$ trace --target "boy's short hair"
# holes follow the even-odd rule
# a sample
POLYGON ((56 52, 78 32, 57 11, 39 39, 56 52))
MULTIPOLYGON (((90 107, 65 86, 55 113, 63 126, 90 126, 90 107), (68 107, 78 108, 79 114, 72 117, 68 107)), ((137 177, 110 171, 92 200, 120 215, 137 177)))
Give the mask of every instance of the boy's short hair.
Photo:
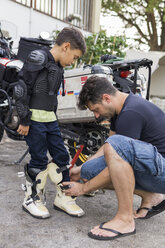
POLYGON ((56 40, 56 44, 60 46, 61 45, 65 42, 70 42, 71 46, 71 49, 78 49, 82 51, 82 53, 83 55, 86 51, 86 47, 85 40, 82 34, 78 29, 71 27, 65 27, 58 35, 56 40))

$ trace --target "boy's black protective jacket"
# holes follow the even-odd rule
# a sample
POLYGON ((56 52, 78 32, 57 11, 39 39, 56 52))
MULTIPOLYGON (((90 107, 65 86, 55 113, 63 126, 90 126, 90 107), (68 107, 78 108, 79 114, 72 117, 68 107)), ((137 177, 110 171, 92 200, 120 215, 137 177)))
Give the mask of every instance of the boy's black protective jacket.
POLYGON ((50 111, 56 111, 57 107, 57 96, 61 83, 62 83, 64 89, 64 80, 63 75, 64 71, 60 64, 56 62, 53 57, 48 48, 44 48, 42 49, 31 52, 24 64, 24 65, 20 73, 20 78, 25 82, 27 89, 27 99, 26 104, 24 102, 24 105, 28 105, 28 111, 25 117, 20 119, 20 124, 25 125, 30 125, 30 119, 31 115, 29 113, 29 109, 34 109, 50 111))

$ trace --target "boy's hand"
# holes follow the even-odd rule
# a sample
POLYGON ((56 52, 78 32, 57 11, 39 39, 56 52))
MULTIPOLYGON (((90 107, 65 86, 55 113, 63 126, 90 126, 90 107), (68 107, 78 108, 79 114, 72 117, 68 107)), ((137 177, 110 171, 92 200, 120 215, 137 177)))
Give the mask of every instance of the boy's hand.
POLYGON ((20 124, 17 130, 17 131, 20 135, 27 136, 29 131, 29 126, 24 126, 20 124))

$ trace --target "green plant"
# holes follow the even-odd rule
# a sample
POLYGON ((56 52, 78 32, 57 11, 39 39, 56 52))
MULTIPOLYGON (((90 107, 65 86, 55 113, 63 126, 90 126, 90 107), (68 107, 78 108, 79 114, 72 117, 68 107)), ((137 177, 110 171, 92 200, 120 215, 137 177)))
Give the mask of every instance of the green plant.
POLYGON ((130 38, 134 40, 133 45, 135 48, 135 44, 138 43, 138 49, 142 45, 146 45, 153 51, 165 51, 165 0, 102 0, 102 12, 105 14, 112 15, 116 14, 122 21, 126 29, 132 28, 137 32, 134 34, 132 34, 130 38))
POLYGON ((81 57, 81 60, 83 60, 78 62, 80 63, 91 64, 95 64, 99 62, 100 61, 100 57, 105 54, 110 54, 115 55, 119 57, 124 57, 125 55, 125 51, 124 51, 127 46, 125 37, 118 36, 112 36, 108 37, 106 34, 106 32, 102 30, 97 34, 93 34, 85 38, 87 47, 87 51, 85 55, 81 57))

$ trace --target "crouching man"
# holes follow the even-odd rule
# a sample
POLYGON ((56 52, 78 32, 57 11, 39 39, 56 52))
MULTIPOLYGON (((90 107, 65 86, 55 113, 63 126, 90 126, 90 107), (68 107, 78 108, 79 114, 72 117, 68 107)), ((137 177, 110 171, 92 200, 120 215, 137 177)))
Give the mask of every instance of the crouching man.
POLYGON ((112 240, 117 238, 135 234, 135 218, 142 219, 147 219, 165 210, 165 200, 163 200, 163 195, 165 191, 165 113, 152 103, 132 93, 128 94, 118 91, 106 78, 94 76, 87 80, 79 95, 79 109, 89 108, 94 114, 96 118, 103 116, 111 119, 110 137, 105 142, 98 152, 79 168, 73 168, 71 173, 73 178, 77 179, 81 176, 86 183, 82 184, 75 182, 65 182, 64 185, 70 185, 70 189, 64 190, 65 194, 69 196, 73 195, 78 196, 91 191, 104 187, 114 189, 118 200, 118 208, 117 213, 114 218, 93 228, 87 235, 91 238, 101 240, 112 240), (137 211, 133 214, 133 193, 138 195, 142 198, 141 205, 137 211))

